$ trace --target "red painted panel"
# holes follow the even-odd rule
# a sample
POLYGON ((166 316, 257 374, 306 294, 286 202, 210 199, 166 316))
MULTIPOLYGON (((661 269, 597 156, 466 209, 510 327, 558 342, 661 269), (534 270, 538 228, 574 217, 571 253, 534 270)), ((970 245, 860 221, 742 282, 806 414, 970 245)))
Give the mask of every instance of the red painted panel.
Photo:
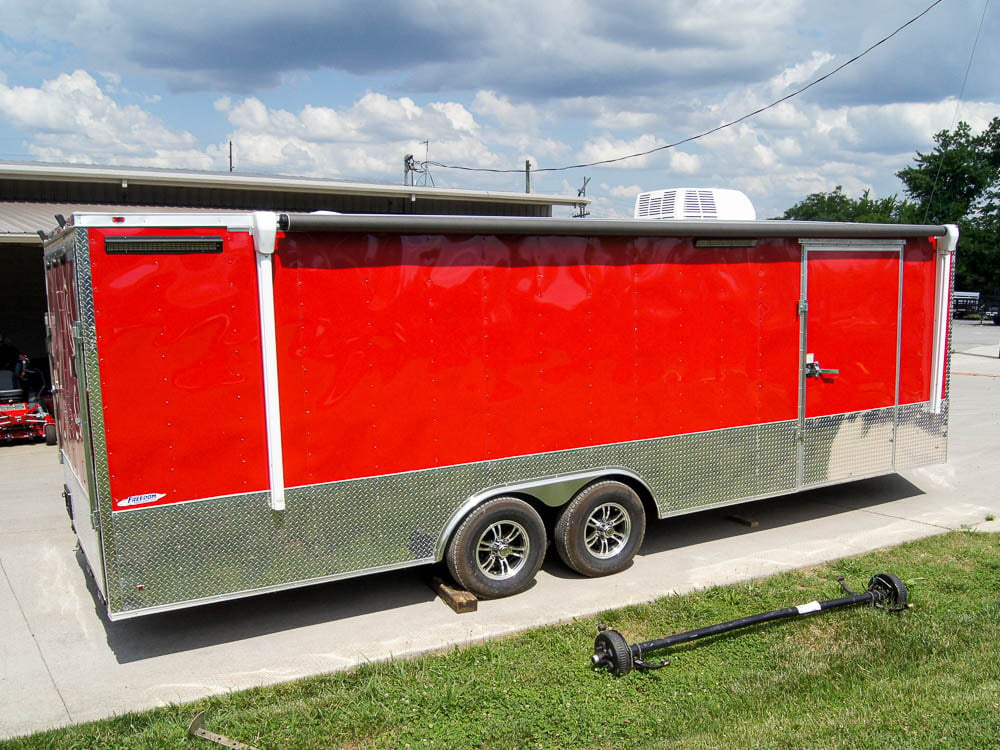
POLYGON ((932 359, 936 262, 936 251, 929 240, 910 240, 904 252, 904 278, 901 341, 900 404, 927 402, 930 398, 931 366, 932 359))
POLYGON ((815 417, 892 406, 895 402, 897 324, 899 293, 899 257, 897 252, 868 252, 830 250, 809 252, 808 261, 808 327, 807 352, 812 353, 823 368, 839 369, 839 374, 807 379, 806 417, 815 417))
POLYGON ((91 230, 91 254, 94 304, 111 492, 116 509, 154 505, 267 489, 262 374, 254 253, 249 235, 212 230, 128 229, 91 230), (222 254, 105 254, 105 235, 221 235, 226 243, 222 254))
POLYGON ((797 410, 797 322, 794 306, 799 294, 798 244, 774 241, 755 248, 696 249, 686 240, 567 237, 472 237, 291 234, 280 243, 275 281, 286 482, 295 485, 794 418, 797 410))

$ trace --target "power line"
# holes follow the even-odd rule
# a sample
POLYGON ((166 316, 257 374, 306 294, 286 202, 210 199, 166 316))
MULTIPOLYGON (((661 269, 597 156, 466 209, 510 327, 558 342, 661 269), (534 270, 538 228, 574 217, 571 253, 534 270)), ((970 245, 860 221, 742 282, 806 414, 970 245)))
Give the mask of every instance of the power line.
MULTIPOLYGON (((711 129, 675 142, 633 154, 593 162, 557 167, 535 169, 534 172, 555 172, 606 165, 644 156, 692 142, 733 126, 773 108, 795 97, 838 73, 892 38, 927 14, 944 0, 935 0, 923 11, 900 26, 891 33, 831 71, 804 86, 769 104, 728 122, 711 129)), ((442 168, 476 172, 501 173, 521 173, 524 169, 503 169, 470 167, 444 164, 439 162, 427 162, 427 164, 442 168)))
MULTIPOLYGON (((952 123, 952 131, 955 128, 969 75, 981 34, 982 29, 989 6, 989 0, 985 0, 976 36, 970 54, 969 60, 964 74, 958 99, 956 105, 952 123)), ((940 158, 925 210, 924 220, 926 224, 933 202, 934 196, 944 162, 943 153, 940 158)))

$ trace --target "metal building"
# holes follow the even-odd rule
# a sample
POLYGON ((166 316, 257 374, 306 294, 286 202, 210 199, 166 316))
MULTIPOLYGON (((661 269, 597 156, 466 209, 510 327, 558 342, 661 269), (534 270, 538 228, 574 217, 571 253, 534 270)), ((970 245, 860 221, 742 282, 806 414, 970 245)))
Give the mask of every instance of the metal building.
POLYGON ((554 207, 562 207, 568 217, 573 207, 590 202, 581 197, 367 183, 284 176, 124 167, 11 162, 0 162, 0 335, 7 336, 39 365, 46 360, 44 325, 45 299, 40 232, 50 232, 56 225, 58 217, 82 211, 110 212, 136 210, 159 212, 231 209, 288 212, 315 212, 508 216, 552 216, 554 207))

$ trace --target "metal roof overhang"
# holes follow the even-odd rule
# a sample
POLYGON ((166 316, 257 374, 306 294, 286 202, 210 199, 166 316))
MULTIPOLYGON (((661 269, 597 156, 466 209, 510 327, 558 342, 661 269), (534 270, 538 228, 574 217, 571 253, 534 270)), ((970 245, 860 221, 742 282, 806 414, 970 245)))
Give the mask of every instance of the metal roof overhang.
POLYGON ((39 203, 17 202, 0 202, 0 245, 42 245, 42 239, 38 234, 38 230, 49 232, 57 226, 56 215, 62 215, 68 220, 73 213, 97 212, 104 213, 139 212, 146 213, 176 213, 182 210, 187 213, 219 212, 218 209, 162 207, 156 206, 128 206, 93 204, 39 203))
POLYGON ((38 180, 119 184, 126 188, 128 184, 191 187, 210 189, 275 191, 340 194, 379 197, 420 198, 474 201, 509 202, 567 206, 585 205, 591 203, 589 198, 532 193, 518 193, 507 191, 488 191, 341 181, 313 178, 232 173, 163 170, 125 167, 105 167, 86 165, 61 165, 0 162, 0 177, 7 179, 38 180))

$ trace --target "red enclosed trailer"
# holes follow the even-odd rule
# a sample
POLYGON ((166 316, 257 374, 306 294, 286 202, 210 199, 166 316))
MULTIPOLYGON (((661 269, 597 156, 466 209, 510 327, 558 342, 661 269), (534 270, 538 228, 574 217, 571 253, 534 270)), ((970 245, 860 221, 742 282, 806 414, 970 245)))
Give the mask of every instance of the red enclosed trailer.
POLYGON ((647 517, 660 518, 944 461, 947 437, 947 345, 955 227, 757 221, 658 222, 468 217, 256 214, 77 214, 46 248, 52 366, 68 503, 84 553, 114 619, 373 572, 444 561, 460 584, 483 596, 506 596, 530 585, 550 539, 566 564, 585 575, 613 573, 627 567, 642 540, 647 517))

